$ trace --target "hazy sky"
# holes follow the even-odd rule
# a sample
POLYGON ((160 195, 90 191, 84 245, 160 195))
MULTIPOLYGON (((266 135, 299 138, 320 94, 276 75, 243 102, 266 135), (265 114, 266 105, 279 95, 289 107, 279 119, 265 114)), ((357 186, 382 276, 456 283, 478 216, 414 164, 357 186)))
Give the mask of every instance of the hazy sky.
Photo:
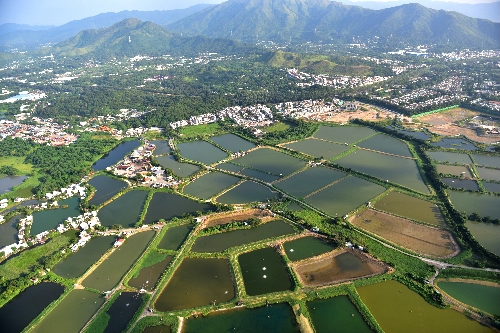
MULTIPOLYGON (((126 10, 165 10, 181 8, 186 8, 193 5, 201 3, 214 4, 220 3, 226 0, 0 0, 0 24, 7 23, 19 23, 33 25, 60 25, 70 21, 84 18, 106 12, 116 12, 126 10)), ((448 0, 453 2, 476 3, 494 2, 499 0, 448 0)), ((385 1, 383 0, 373 0, 376 1, 385 1)))

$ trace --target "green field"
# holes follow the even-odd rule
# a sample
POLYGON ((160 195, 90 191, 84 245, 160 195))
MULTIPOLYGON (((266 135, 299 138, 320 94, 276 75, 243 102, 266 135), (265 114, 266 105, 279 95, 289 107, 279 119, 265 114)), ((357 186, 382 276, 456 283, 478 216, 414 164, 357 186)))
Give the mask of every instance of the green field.
POLYGON ((180 131, 182 138, 189 138, 203 136, 211 136, 218 133, 221 129, 221 128, 218 123, 212 123, 210 124, 204 124, 200 125, 183 127, 180 131))

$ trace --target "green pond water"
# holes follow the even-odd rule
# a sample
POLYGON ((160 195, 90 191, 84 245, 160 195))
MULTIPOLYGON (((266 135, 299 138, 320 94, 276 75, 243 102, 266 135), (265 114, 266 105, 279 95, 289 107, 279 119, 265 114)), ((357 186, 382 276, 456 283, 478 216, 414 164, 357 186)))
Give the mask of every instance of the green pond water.
POLYGON ((271 182, 275 181, 280 178, 280 177, 266 173, 257 170, 246 168, 239 172, 241 175, 259 179, 266 182, 271 182))
POLYGON ((359 141, 377 133, 377 132, 367 127, 349 126, 333 127, 325 126, 321 126, 314 136, 316 138, 322 139, 334 142, 345 143, 350 144, 359 141))
POLYGON ((394 332, 397 333, 403 332, 407 333, 438 332, 461 332, 465 333, 476 332, 493 332, 492 330, 481 325, 477 322, 469 319, 459 312, 451 309, 440 309, 429 304, 419 295, 397 281, 391 280, 357 288, 357 291, 363 301, 384 331, 388 333, 394 332))
POLYGON ((17 242, 18 240, 17 236, 18 234, 17 224, 19 220, 24 216, 22 215, 16 215, 1 224, 0 225, 0 248, 3 248, 5 246, 10 245, 17 242))
POLYGON ((357 309, 347 296, 343 295, 327 299, 319 299, 307 302, 306 304, 316 332, 321 333, 337 332, 342 333, 368 333, 372 331, 363 318, 357 309))
POLYGON ((466 226, 477 241, 485 248, 496 255, 500 256, 500 241, 499 243, 500 235, 500 225, 471 221, 467 221, 466 226))
POLYGON ((253 202, 262 202, 272 198, 275 198, 279 195, 275 192, 272 192, 269 188, 253 181, 244 181, 244 182, 220 196, 215 201, 226 204, 243 204, 253 202))
POLYGON ((364 150, 358 150, 337 160, 336 163, 348 168, 376 177, 382 180, 391 182, 402 185, 417 191, 424 193, 429 193, 429 190, 423 181, 419 170, 415 161, 410 159, 402 158, 386 155, 364 150))
POLYGON ((325 159, 329 159, 334 157, 350 149, 350 147, 343 144, 338 144, 324 141, 312 138, 309 138, 304 140, 284 145, 284 147, 316 157, 322 157, 325 159))
POLYGON ((148 191, 132 190, 122 195, 102 208, 98 213, 99 220, 103 226, 110 227, 115 224, 119 224, 126 228, 129 227, 133 227, 139 219, 146 199, 148 195, 148 191))
POLYGON ((75 289, 68 294, 35 328, 30 332, 43 333, 56 332, 75 333, 79 332, 96 311, 97 311, 104 302, 104 298, 99 294, 81 289, 75 289))
POLYGON ((301 198, 341 178, 347 176, 344 172, 324 167, 312 167, 314 168, 309 168, 288 178, 278 182, 274 186, 294 196, 301 198))
POLYGON ((246 151, 256 147, 254 143, 248 141, 234 134, 225 134, 219 136, 211 137, 210 140, 211 140, 229 151, 233 152, 246 151))
POLYGON ((217 168, 228 171, 237 173, 244 169, 244 167, 229 163, 222 163, 218 165, 217 164, 217 168))
POLYGON ((186 214, 194 214, 198 211, 204 213, 212 212, 212 208, 209 204, 200 203, 182 196, 176 195, 172 193, 160 192, 155 192, 149 204, 147 212, 143 222, 145 224, 157 223, 160 219, 169 220, 175 217, 179 218, 186 214))
POLYGON ((76 197, 72 197, 58 202, 60 208, 44 210, 33 213, 33 222, 30 233, 32 235, 36 235, 40 233, 48 230, 55 229, 59 224, 64 222, 68 217, 75 217, 81 215, 78 205, 80 200, 76 197), (61 208, 66 205, 69 206, 66 208, 61 208))
POLYGON ((167 140, 153 140, 149 142, 153 144, 156 146, 156 147, 153 154, 155 156, 167 154, 169 154, 171 153, 171 149, 167 140))
POLYGON ((171 326, 159 325, 157 326, 153 326, 147 327, 141 332, 144 333, 171 333, 171 326))
POLYGON ((452 178, 447 178, 443 177, 442 179, 441 177, 441 181, 449 186, 454 189, 459 189, 463 188, 469 190, 475 191, 479 191, 479 187, 475 180, 470 180, 452 178))
POLYGON ((303 237, 298 239, 287 242, 283 244, 287 257, 292 261, 296 261, 301 260, 322 254, 331 251, 335 249, 335 245, 316 237, 303 237))
POLYGON ((176 176, 181 177, 188 177, 195 173, 201 169, 199 166, 187 163, 182 163, 177 161, 174 156, 170 155, 166 155, 164 156, 156 157, 155 159, 164 169, 168 169, 172 171, 176 176))
POLYGON ((220 160, 227 158, 228 154, 222 150, 211 144, 205 141, 195 141, 193 142, 181 143, 176 146, 180 151, 181 155, 188 159, 206 164, 212 164, 220 160))
POLYGON ((279 253, 274 248, 265 248, 242 254, 238 258, 239 263, 243 277, 246 293, 247 295, 252 296, 280 291, 291 290, 293 285, 287 269, 279 253))
POLYGON ((115 236, 103 236, 101 237, 94 237, 82 248, 81 248, 76 252, 71 254, 58 263, 53 269, 53 272, 62 277, 67 278, 75 278, 82 275, 96 262, 100 259, 105 252, 111 248, 115 240, 115 236))
POLYGON ((483 179, 498 181, 500 181, 500 170, 493 169, 481 167, 476 167, 476 169, 480 177, 483 179))
POLYGON ((98 175, 90 180, 88 183, 93 186, 96 190, 93 195, 89 201, 89 205, 94 205, 98 206, 102 204, 110 199, 114 196, 121 190, 129 186, 125 182, 118 180, 112 178, 105 175, 98 175))
POLYGON ((106 313, 109 315, 109 320, 105 329, 103 333, 121 333, 126 329, 127 325, 137 311, 143 303, 142 295, 135 292, 122 292, 116 299, 106 313))
POLYGON ((193 182, 190 183, 183 188, 184 193, 203 199, 207 199, 240 181, 240 178, 230 175, 225 174, 220 172, 211 172, 200 177, 193 182))
POLYGON ((471 177, 471 175, 469 169, 464 166, 458 166, 450 165, 438 164, 436 166, 437 168, 437 172, 443 174, 449 174, 457 176, 465 175, 463 176, 467 177, 471 177))
POLYGON ((469 305, 493 315, 500 315, 500 287, 489 286, 471 283, 461 282, 447 282, 443 281, 438 283, 438 287, 447 293, 447 294, 461 302, 469 305))
POLYGON ((286 302, 257 308, 234 309, 225 311, 214 312, 202 317, 191 319, 184 321, 183 333, 197 332, 212 333, 229 332, 248 333, 252 333, 256 332, 263 333, 267 332, 271 333, 280 332, 300 332, 298 325, 296 322, 294 314, 290 306, 286 302))
POLYGON ((381 210, 400 216, 434 225, 444 225, 445 221, 439 208, 436 204, 395 191, 393 191, 386 195, 374 205, 375 208, 381 210))
POLYGON ((358 146, 364 148, 396 155, 408 157, 413 157, 407 145, 402 141, 384 134, 377 134, 359 143, 358 142, 358 146))
POLYGON ((283 176, 289 174, 298 170, 305 166, 305 162, 301 160, 283 153, 267 148, 262 148, 253 151, 246 155, 232 161, 233 163, 246 166, 255 169, 264 171, 279 176, 283 176))
POLYGON ((276 220, 248 229, 237 230, 201 237, 196 240, 191 249, 194 252, 220 252, 232 247, 262 240, 267 238, 276 237, 288 234, 293 234, 295 231, 292 226, 285 222, 280 220, 276 220))
POLYGON ((128 285, 137 289, 137 290, 144 289, 150 291, 152 291, 159 279, 170 263, 172 259, 172 256, 165 256, 165 259, 151 266, 145 267, 141 269, 137 277, 133 278, 128 281, 128 285))
POLYGON ((224 259, 217 259, 185 258, 177 269, 172 277, 159 296, 154 305, 157 310, 162 311, 168 311, 184 309, 216 303, 216 304, 227 302, 234 298, 235 294, 233 283, 228 260, 224 259))
POLYGON ((385 188, 381 186, 359 178, 350 176, 327 188, 305 199, 306 202, 332 216, 342 216, 374 198, 385 191, 385 188))
POLYGON ((155 233, 154 231, 144 231, 131 236, 107 258, 89 275, 81 282, 83 286, 96 289, 104 292, 112 289, 121 279, 145 249, 155 233))
POLYGON ((493 192, 500 193, 500 185, 499 183, 487 182, 482 182, 482 184, 486 191, 491 192, 493 192))
POLYGON ((475 164, 483 166, 496 168, 500 169, 500 157, 498 156, 494 156, 482 155, 472 154, 472 158, 474 159, 475 163, 475 164))
POLYGON ((452 203, 459 212, 466 212, 467 216, 475 212, 484 217, 489 216, 495 219, 500 217, 500 209, 497 208, 500 206, 500 197, 492 195, 476 193, 462 192, 452 191, 448 191, 449 197, 452 203))
POLYGON ((472 164, 472 162, 470 158, 467 154, 460 153, 444 152, 427 152, 427 153, 430 158, 439 162, 446 162, 451 164, 455 163, 460 164, 472 164))
POLYGON ((171 250, 175 251, 179 249, 181 245, 185 240, 193 228, 193 225, 189 224, 185 224, 187 225, 182 225, 171 228, 169 228, 156 248, 160 249, 171 250))

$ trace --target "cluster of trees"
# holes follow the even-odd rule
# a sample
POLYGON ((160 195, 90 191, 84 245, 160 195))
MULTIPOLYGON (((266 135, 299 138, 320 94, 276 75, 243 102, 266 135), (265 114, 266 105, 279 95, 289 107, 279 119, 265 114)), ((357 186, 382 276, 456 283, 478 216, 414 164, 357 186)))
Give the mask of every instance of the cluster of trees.
POLYGON ((7 137, 0 141, 0 157, 19 156, 25 156, 37 148, 41 146, 31 140, 25 140, 18 138, 7 137))

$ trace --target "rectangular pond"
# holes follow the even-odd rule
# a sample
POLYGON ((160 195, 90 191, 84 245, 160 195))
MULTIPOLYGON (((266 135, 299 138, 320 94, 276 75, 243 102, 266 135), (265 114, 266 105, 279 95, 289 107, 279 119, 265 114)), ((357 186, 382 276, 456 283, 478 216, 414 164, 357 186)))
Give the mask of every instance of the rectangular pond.
POLYGON ((190 233, 194 226, 191 224, 186 224, 178 226, 169 228, 164 236, 157 246, 158 249, 177 251, 190 233))
POLYGON ((476 165, 478 165, 495 168, 500 169, 500 158, 499 156, 495 156, 483 155, 472 154, 472 158, 474 159, 476 165))
POLYGON ((375 197, 384 192, 385 188, 381 186, 359 178, 350 176, 319 192, 305 199, 307 203, 323 211, 332 216, 337 216, 341 217, 351 211, 375 197))
POLYGON ((246 166, 258 170, 266 172, 279 176, 283 176, 289 174, 298 170, 305 166, 305 162, 301 160, 278 151, 267 148, 261 148, 255 150, 244 156, 236 159, 232 161, 233 163, 246 166))
POLYGON ((96 289, 103 292, 111 290, 121 279, 145 249, 155 233, 154 231, 144 231, 131 236, 118 248, 102 262, 97 267, 97 268, 81 282, 83 286, 96 289))
POLYGON ((126 156, 130 152, 138 147, 141 143, 137 140, 127 141, 121 143, 97 161, 92 165, 93 170, 98 171, 106 169, 106 168, 115 164, 126 156))
POLYGON ((207 213, 212 211, 212 206, 192 200, 182 196, 171 193, 163 192, 155 192, 149 204, 143 223, 148 224, 158 222, 161 218, 167 221, 175 217, 180 218, 186 214, 195 215, 199 212, 202 213, 207 213))
POLYGON ((304 140, 283 145, 285 147, 314 157, 326 159, 330 159, 352 148, 343 144, 338 144, 317 139, 313 138, 308 138, 304 140))
POLYGON ((336 245, 334 243, 325 241, 325 240, 315 237, 307 236, 309 237, 304 237, 284 243, 283 246, 286 254, 288 258, 292 261, 297 261, 320 255, 324 253, 329 252, 335 249, 336 245))
POLYGON ((343 295, 327 299, 317 299, 306 303, 308 311, 310 315, 316 332, 319 333, 329 333, 333 331, 340 333, 370 333, 372 331, 363 318, 348 296, 343 295))
POLYGON ((205 141, 195 141, 191 142, 181 143, 176 146, 180 151, 181 155, 188 159, 206 164, 212 164, 228 157, 227 153, 215 146, 205 141))
POLYGON ((229 151, 236 153, 236 152, 245 151, 255 148, 256 146, 255 144, 244 139, 234 134, 223 134, 225 135, 215 136, 210 138, 210 140, 216 143, 229 151))
POLYGON ((444 309, 440 309, 429 304, 419 295, 397 281, 391 280, 357 288, 357 291, 363 301, 384 331, 388 333, 398 333, 403 332, 407 333, 438 332, 493 332, 487 327, 483 326, 477 322, 469 319, 461 313, 450 308, 444 309))
POLYGON ((136 190, 132 190, 122 195, 99 210, 98 215, 101 225, 108 227, 112 227, 113 225, 118 224, 125 228, 132 227, 138 222, 146 199, 148 195, 148 191, 136 190))
POLYGON ((340 179, 341 178, 346 176, 346 173, 334 169, 323 167, 315 167, 311 168, 308 168, 303 171, 274 184, 276 187, 296 197, 302 198, 315 191, 322 188, 327 185, 340 179))
POLYGON ((350 144, 359 141, 377 133, 377 132, 367 127, 355 126, 345 126, 335 127, 325 126, 321 126, 317 132, 313 136, 317 138, 329 141, 341 143, 346 143, 350 144))
POLYGON ((59 224, 64 222, 68 217, 75 217, 80 215, 79 206, 79 199, 76 197, 72 197, 58 202, 60 208, 38 211, 33 213, 33 223, 30 232, 31 235, 36 235, 40 233, 48 230, 55 229, 59 224))
POLYGON ((390 126, 386 126, 389 128, 398 132, 409 136, 414 138, 422 140, 426 140, 430 138, 430 135, 422 131, 414 131, 404 130, 390 126))
POLYGON ((109 320, 105 329, 103 333, 119 333, 123 332, 126 328, 129 322, 140 307, 143 303, 142 295, 136 292, 122 292, 107 311, 106 313, 109 315, 109 320))
POLYGON ((428 156, 432 159, 439 162, 444 162, 452 164, 456 163, 457 164, 472 164, 472 162, 470 158, 467 154, 460 153, 444 152, 435 152, 429 151, 431 152, 427 152, 428 156))
POLYGON ((402 141, 387 135, 381 134, 377 134, 357 144, 360 147, 368 149, 406 157, 413 157, 406 143, 402 141))
POLYGON ((477 222, 471 221, 467 221, 466 226, 477 241, 485 248, 496 255, 500 256, 500 242, 498 241, 500 238, 500 225, 497 225, 489 223, 477 222))
POLYGON ((491 192, 500 193, 500 183, 486 182, 483 181, 482 184, 486 191, 491 192))
POLYGON ((184 333, 196 332, 213 333, 227 332, 250 333, 256 332, 263 333, 288 332, 300 332, 298 325, 291 307, 286 303, 280 303, 262 307, 249 309, 245 308, 214 312, 201 317, 184 321, 184 325, 182 331, 184 333))
POLYGON ((98 175, 90 180, 88 183, 93 186, 96 190, 88 201, 89 205, 94 205, 98 206, 104 203, 110 199, 123 189, 125 189, 128 185, 127 183, 110 177, 105 175, 98 175))
POLYGON ((468 215, 474 213, 478 213, 482 217, 488 216, 494 219, 500 219, 500 209, 497 208, 500 207, 500 197, 492 195, 487 194, 451 191, 448 191, 449 197, 451 202, 459 212, 464 212, 468 215))
POLYGON ((464 189, 474 191, 479 191, 479 187, 477 183, 473 180, 450 178, 442 177, 444 178, 440 178, 442 182, 449 186, 453 189, 464 189))
POLYGON ((243 277, 246 293, 247 295, 252 296, 280 291, 291 290, 294 286, 280 254, 273 248, 267 247, 265 248, 242 254, 238 258, 238 262, 240 266, 243 277))
POLYGON ((254 202, 263 202, 273 198, 277 198, 279 193, 271 191, 268 187, 261 184, 257 183, 253 181, 245 181, 240 184, 216 198, 216 201, 224 204, 244 204, 254 202))
POLYGON ((191 249, 194 252, 220 252, 232 247, 254 242, 273 237, 276 237, 295 233, 294 228, 289 224, 281 220, 274 220, 249 229, 243 229, 225 232, 197 238, 191 249))
POLYGON ((427 194, 429 191, 423 180, 415 160, 405 158, 401 158, 364 150, 358 150, 335 161, 344 167, 349 168, 373 176, 382 180, 402 185, 411 189, 427 194))
POLYGON ((448 174, 457 176, 472 177, 472 176, 468 168, 464 166, 447 165, 443 164, 436 164, 437 172, 446 175, 448 174))
POLYGON ((54 332, 76 333, 79 332, 93 315, 101 306, 104 302, 104 298, 99 294, 81 289, 75 289, 68 294, 35 328, 31 332, 39 333, 54 332))
POLYGON ((163 255, 164 259, 149 266, 142 268, 137 276, 132 278, 128 281, 128 285, 137 289, 137 290, 144 289, 150 291, 152 291, 161 276, 167 268, 172 260, 172 256, 163 255))
POLYGON ((437 283, 438 287, 452 297, 461 302, 493 315, 500 315, 500 285, 494 286, 463 282, 449 282, 443 281, 437 283))
POLYGON ((258 179, 269 183, 275 181, 280 178, 278 177, 280 176, 273 175, 256 170, 248 168, 245 168, 238 173, 242 175, 243 176, 245 176, 258 179))
POLYGON ((194 181, 190 183, 183 188, 183 192, 190 195, 203 199, 208 199, 216 194, 233 185, 240 181, 240 178, 230 175, 225 174, 220 172, 211 172, 198 178, 194 181))
POLYGON ((164 155, 166 156, 155 157, 155 160, 165 169, 171 170, 173 174, 179 177, 188 177, 197 172, 202 168, 199 166, 187 163, 182 163, 177 161, 173 155, 164 155))
POLYGON ((483 179, 496 181, 500 181, 500 170, 482 167, 476 167, 476 169, 478 173, 480 178, 483 179))
POLYGON ((217 259, 185 258, 172 276, 153 306, 158 310, 163 312, 177 310, 185 309, 212 304, 224 303, 229 301, 235 297, 235 292, 228 260, 226 259, 217 259))

